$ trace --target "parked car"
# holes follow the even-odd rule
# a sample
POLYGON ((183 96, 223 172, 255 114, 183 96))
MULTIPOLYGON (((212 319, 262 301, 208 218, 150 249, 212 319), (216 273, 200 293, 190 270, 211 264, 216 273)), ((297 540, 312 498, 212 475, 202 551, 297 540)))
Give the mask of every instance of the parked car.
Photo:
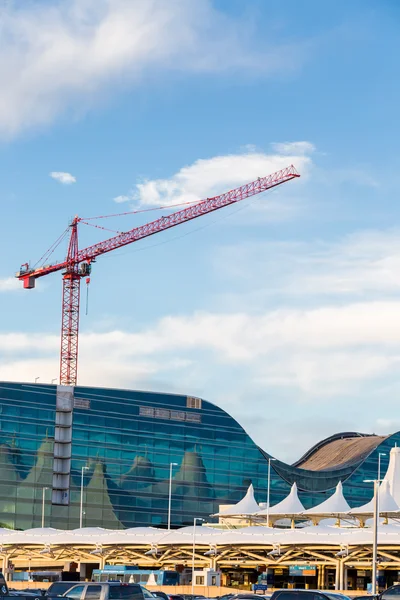
POLYGON ((153 596, 157 598, 158 597, 163 599, 164 600, 170 600, 170 595, 169 595, 164 592, 156 590, 157 591, 152 591, 153 596))
POLYGON ((253 600, 257 599, 264 600, 268 600, 271 598, 271 594, 269 595, 262 594, 248 593, 244 593, 240 594, 235 594, 231 600, 253 600))
POLYGON ((74 586, 79 584, 79 581, 59 581, 51 583, 47 590, 45 590, 43 595, 48 596, 48 595, 55 596, 63 596, 70 589, 74 586))
MULTIPOLYGON (((18 600, 42 600, 42 590, 22 590, 20 591, 14 590, 10 592, 4 577, 0 571, 0 596, 1 600, 4 600, 18 598, 18 600)), ((58 600, 57 597, 48 596, 46 600, 58 600)))
POLYGON ((250 592, 243 592, 241 593, 231 594, 227 594, 223 596, 219 597, 219 599, 217 600, 256 600, 254 599, 263 600, 268 600, 271 598, 271 594, 258 594, 250 592))
POLYGON ((141 588, 145 598, 147 598, 147 600, 154 599, 155 597, 153 593, 148 590, 142 585, 140 585, 141 588))
POLYGON ((9 595, 12 596, 27 596, 40 597, 45 595, 46 593, 46 589, 32 589, 30 588, 22 590, 18 590, 11 588, 9 590, 9 595))
POLYGON ((65 592, 62 596, 72 600, 143 600, 154 597, 150 592, 138 584, 134 584, 117 582, 82 582, 77 584, 76 583, 65 592))
POLYGON ((278 590, 273 593, 270 600, 350 600, 348 596, 334 592, 332 592, 325 590, 315 590, 293 589, 281 589, 283 590, 278 590))
POLYGON ((400 598, 400 585, 396 584, 391 586, 378 595, 379 600, 396 600, 396 598, 400 598))

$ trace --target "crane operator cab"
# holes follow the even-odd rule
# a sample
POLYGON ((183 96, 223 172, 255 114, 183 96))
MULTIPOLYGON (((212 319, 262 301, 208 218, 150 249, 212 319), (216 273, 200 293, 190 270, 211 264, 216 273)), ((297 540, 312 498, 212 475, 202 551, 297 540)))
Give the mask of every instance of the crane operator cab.
POLYGON ((90 263, 86 262, 81 262, 79 266, 79 274, 83 276, 89 276, 91 272, 92 268, 90 263))

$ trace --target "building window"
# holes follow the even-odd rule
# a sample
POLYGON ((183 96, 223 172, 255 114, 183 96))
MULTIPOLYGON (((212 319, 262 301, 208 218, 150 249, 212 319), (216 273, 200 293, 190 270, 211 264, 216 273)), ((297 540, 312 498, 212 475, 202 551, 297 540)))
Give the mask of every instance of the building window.
POLYGON ((186 421, 188 422, 201 423, 201 415, 198 413, 186 413, 186 421))
POLYGON ((90 401, 89 399, 79 398, 74 398, 74 408, 86 409, 90 409, 90 401))
POLYGON ((141 406, 139 409, 139 415, 141 416, 154 417, 154 408, 152 407, 145 407, 141 406))
POLYGON ((201 423, 201 413, 194 413, 183 411, 177 411, 173 410, 150 407, 145 407, 141 406, 139 409, 139 416, 155 418, 159 419, 168 420, 184 421, 192 423, 201 423))
POLYGON ((192 397, 187 397, 187 408, 200 409, 202 408, 202 401, 200 398, 192 397))
POLYGON ((201 586, 205 585, 204 584, 204 576, 196 576, 195 579, 195 584, 201 586))

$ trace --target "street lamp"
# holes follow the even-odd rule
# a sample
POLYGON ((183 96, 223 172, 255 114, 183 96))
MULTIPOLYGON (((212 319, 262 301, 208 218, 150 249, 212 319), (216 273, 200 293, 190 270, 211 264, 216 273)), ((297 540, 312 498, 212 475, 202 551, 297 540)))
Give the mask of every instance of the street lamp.
POLYGON ((378 481, 382 480, 381 479, 381 456, 386 456, 386 453, 379 452, 381 453, 378 454, 378 481))
POLYGON ((42 528, 44 528, 45 520, 45 491, 49 489, 48 487, 44 487, 42 490, 42 528))
POLYGON ((81 484, 80 503, 80 528, 84 527, 83 526, 83 487, 84 471, 89 469, 89 467, 85 466, 84 465, 81 469, 81 484))
POLYGON ((379 488, 380 480, 367 479, 369 480, 364 480, 364 483, 374 483, 374 488, 373 505, 374 509, 373 516, 373 545, 372 568, 372 588, 371 593, 373 596, 376 595, 377 564, 377 552, 378 530, 378 523, 379 515, 378 506, 379 488))
POLYGON ((269 520, 270 500, 270 481, 271 467, 271 463, 272 461, 276 461, 276 459, 274 458, 269 457, 268 460, 268 473, 267 492, 267 527, 269 527, 269 520))
POLYGON ((204 519, 202 518, 194 518, 193 531, 193 538, 192 559, 192 597, 194 597, 194 580, 195 574, 194 576, 195 570, 195 541, 196 525, 197 521, 202 521, 203 523, 204 519))
POLYGON ((51 378, 51 384, 52 384, 57 381, 57 378, 53 378, 52 380, 51 378))
POLYGON ((37 382, 40 378, 41 377, 36 377, 35 380, 35 385, 37 382))
POLYGON ((172 467, 178 465, 178 463, 171 462, 170 465, 169 484, 169 488, 168 509, 168 530, 170 530, 171 518, 171 510, 172 490, 172 467))

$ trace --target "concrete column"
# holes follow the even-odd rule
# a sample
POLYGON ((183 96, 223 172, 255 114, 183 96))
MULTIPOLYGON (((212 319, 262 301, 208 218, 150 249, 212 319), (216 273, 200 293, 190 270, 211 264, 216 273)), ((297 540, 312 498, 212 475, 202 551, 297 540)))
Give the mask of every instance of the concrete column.
POLYGON ((3 566, 2 570, 4 577, 7 582, 9 581, 9 575, 8 571, 9 563, 9 557, 8 555, 4 555, 3 558, 3 566))
POLYGON ((325 565, 319 565, 318 569, 319 571, 319 584, 318 582, 319 589, 325 589, 325 565))
POLYGON ((87 565, 85 563, 79 562, 79 569, 80 577, 80 581, 85 581, 86 579, 86 567, 87 565))
POLYGON ((339 581, 339 589, 342 590, 344 589, 344 564, 340 559, 339 563, 340 567, 339 572, 340 570, 339 581))
POLYGON ((344 588, 342 589, 346 590, 348 589, 348 585, 347 570, 348 570, 346 566, 344 569, 344 588))
POLYGON ((340 570, 340 561, 337 561, 336 565, 335 576, 335 590, 339 590, 340 588, 339 574, 340 570))

